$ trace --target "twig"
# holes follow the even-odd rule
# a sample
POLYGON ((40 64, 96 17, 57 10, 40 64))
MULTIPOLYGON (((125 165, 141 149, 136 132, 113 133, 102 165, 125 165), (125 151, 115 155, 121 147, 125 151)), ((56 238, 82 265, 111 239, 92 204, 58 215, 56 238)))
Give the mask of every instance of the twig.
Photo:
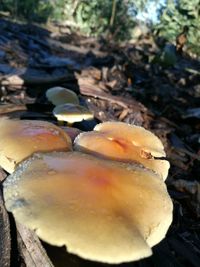
MULTIPOLYGON (((10 263, 11 247, 10 228, 10 226, 7 212, 6 211, 4 206, 3 199, 1 191, 0 192, 0 266, 5 267, 10 267, 10 263)), ((0 179, 1 181, 1 176, 0 179)))
POLYGON ((112 28, 114 23, 116 12, 116 4, 117 4, 116 0, 113 0, 112 3, 112 12, 110 20, 110 28, 112 28))

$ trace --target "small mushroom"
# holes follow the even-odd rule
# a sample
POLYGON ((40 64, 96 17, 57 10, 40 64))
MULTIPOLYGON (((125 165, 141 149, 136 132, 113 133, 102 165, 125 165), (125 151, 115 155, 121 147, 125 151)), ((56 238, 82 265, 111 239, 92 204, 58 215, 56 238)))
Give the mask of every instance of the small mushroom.
POLYGON ((72 149, 72 145, 70 137, 61 129, 53 124, 45 121, 17 120, 11 120, 7 118, 1 118, 0 121, 0 166, 10 173, 13 172, 17 164, 31 155, 35 152, 60 151, 67 151, 72 149))
POLYGON ((105 122, 95 126, 94 131, 82 133, 76 137, 75 142, 75 150, 81 151, 87 153, 91 153, 97 156, 108 158, 115 160, 123 161, 128 162, 137 162, 143 164, 147 168, 151 169, 157 173, 165 179, 167 178, 169 167, 169 162, 166 160, 156 159, 156 157, 164 157, 166 156, 163 145, 159 139, 159 138, 149 131, 141 127, 127 124, 122 122, 105 122))
POLYGON ((39 237, 50 244, 58 246, 66 245, 68 251, 87 259, 109 263, 118 263, 132 261, 147 257, 152 254, 151 247, 158 243, 164 238, 172 219, 172 203, 162 180, 157 174, 136 164, 129 164, 100 159, 93 156, 77 152, 37 153, 19 165, 15 172, 3 182, 5 203, 8 210, 13 213, 16 220, 35 230, 39 237))
POLYGON ((46 96, 49 101, 50 102, 54 104, 55 106, 67 103, 79 104, 79 100, 77 95, 76 94, 76 93, 71 90, 61 87, 55 87, 48 89, 46 92, 46 96))
POLYGON ((90 120, 94 118, 93 113, 92 113, 85 107, 80 105, 70 104, 64 104, 62 105, 56 106, 53 111, 54 116, 56 117, 58 121, 64 121, 68 122, 69 125, 73 124, 75 122, 79 122, 85 120, 90 120))

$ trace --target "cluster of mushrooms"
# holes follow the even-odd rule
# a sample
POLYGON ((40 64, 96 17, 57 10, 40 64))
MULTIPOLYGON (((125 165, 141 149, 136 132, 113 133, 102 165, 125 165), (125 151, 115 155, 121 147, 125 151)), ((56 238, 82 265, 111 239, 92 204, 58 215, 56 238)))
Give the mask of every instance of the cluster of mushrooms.
POLYGON ((46 93, 46 96, 49 102, 56 106, 53 110, 53 114, 57 119, 57 120, 62 122, 66 121, 70 127, 74 122, 79 122, 83 120, 88 120, 93 119, 93 113, 90 112, 87 108, 80 104, 78 97, 74 92, 68 89, 61 87, 55 87, 48 89, 46 93))
POLYGON ((152 133, 141 127, 130 125, 120 122, 107 122, 96 125, 93 131, 79 133, 74 140, 65 131, 53 124, 45 121, 13 120, 6 118, 0 118, 0 165, 10 174, 3 184, 3 190, 6 207, 14 216, 17 221, 36 231, 37 235, 43 240, 53 245, 60 246, 66 245, 68 251, 86 259, 114 264, 136 260, 150 256, 152 252, 151 248, 164 238, 172 220, 172 202, 168 194, 164 181, 167 177, 169 166, 168 161, 160 158, 165 157, 164 148, 160 140, 152 133))

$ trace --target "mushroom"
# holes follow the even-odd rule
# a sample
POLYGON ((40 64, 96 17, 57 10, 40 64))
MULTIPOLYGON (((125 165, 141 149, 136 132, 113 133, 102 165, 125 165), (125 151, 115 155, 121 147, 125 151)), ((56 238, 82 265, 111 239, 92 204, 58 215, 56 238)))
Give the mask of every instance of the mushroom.
POLYGON ((68 103, 79 104, 79 100, 77 95, 76 94, 76 93, 71 90, 61 87, 55 87, 48 89, 46 92, 46 96, 48 100, 56 106, 62 104, 68 103))
POLYGON ((14 173, 3 182, 5 203, 8 210, 13 213, 16 220, 35 230, 38 236, 45 241, 53 245, 60 246, 66 245, 69 252, 76 254, 86 259, 110 263, 118 263, 132 261, 152 255, 151 247, 158 243, 164 238, 172 219, 172 204, 163 181, 157 174, 136 164, 130 164, 101 159, 79 152, 55 152, 35 154, 19 165, 14 173))
POLYGON ((72 145, 70 137, 61 129, 53 124, 45 121, 17 120, 11 120, 5 117, 0 119, 0 165, 9 173, 13 172, 17 164, 28 157, 35 152, 60 151, 67 151, 72 149, 72 145))
POLYGON ((167 178, 169 167, 169 163, 167 160, 157 159, 156 158, 164 157, 166 156, 163 145, 157 136, 141 127, 127 124, 122 122, 105 122, 95 126, 94 131, 79 134, 75 140, 75 150, 81 151, 87 153, 91 153, 97 156, 108 158, 115 160, 123 161, 128 162, 137 162, 143 164, 147 168, 151 169, 157 173, 165 179, 167 178))
POLYGON ((79 122, 83 120, 89 120, 94 118, 93 113, 92 113, 85 107, 80 105, 72 104, 65 104, 57 106, 56 106, 53 111, 54 116, 56 117, 58 121, 64 121, 68 122, 69 125, 73 124, 75 122, 79 122))

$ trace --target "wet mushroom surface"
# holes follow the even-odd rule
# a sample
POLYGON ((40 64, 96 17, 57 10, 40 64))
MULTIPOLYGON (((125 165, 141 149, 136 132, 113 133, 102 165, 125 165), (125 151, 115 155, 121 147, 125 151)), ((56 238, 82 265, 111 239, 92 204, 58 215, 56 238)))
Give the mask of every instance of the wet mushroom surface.
POLYGON ((72 143, 70 138, 68 134, 60 128, 55 125, 51 123, 46 121, 32 120, 19 120, 9 119, 4 117, 0 119, 0 166, 10 173, 13 172, 17 164, 30 156, 35 152, 62 151, 67 151, 72 149, 72 143))
POLYGON ((107 158, 124 162, 136 162, 142 164, 146 167, 154 171, 160 175, 164 180, 167 178, 169 167, 169 162, 161 158, 166 156, 163 145, 159 138, 151 132, 147 130, 142 127, 131 125, 121 122, 105 122, 96 125, 93 131, 89 132, 82 133, 76 137, 75 142, 75 150, 81 151, 86 153, 93 154, 100 157, 107 158))
POLYGON ((127 164, 100 159, 78 152, 55 152, 53 153, 36 154, 19 165, 15 172, 7 178, 3 185, 5 202, 7 209, 12 212, 16 220, 35 230, 38 236, 43 240, 53 245, 60 246, 66 245, 68 251, 87 259, 109 263, 118 263, 136 260, 152 255, 151 247, 158 243, 164 238, 172 220, 172 203, 162 179, 156 174, 140 165, 127 164))

